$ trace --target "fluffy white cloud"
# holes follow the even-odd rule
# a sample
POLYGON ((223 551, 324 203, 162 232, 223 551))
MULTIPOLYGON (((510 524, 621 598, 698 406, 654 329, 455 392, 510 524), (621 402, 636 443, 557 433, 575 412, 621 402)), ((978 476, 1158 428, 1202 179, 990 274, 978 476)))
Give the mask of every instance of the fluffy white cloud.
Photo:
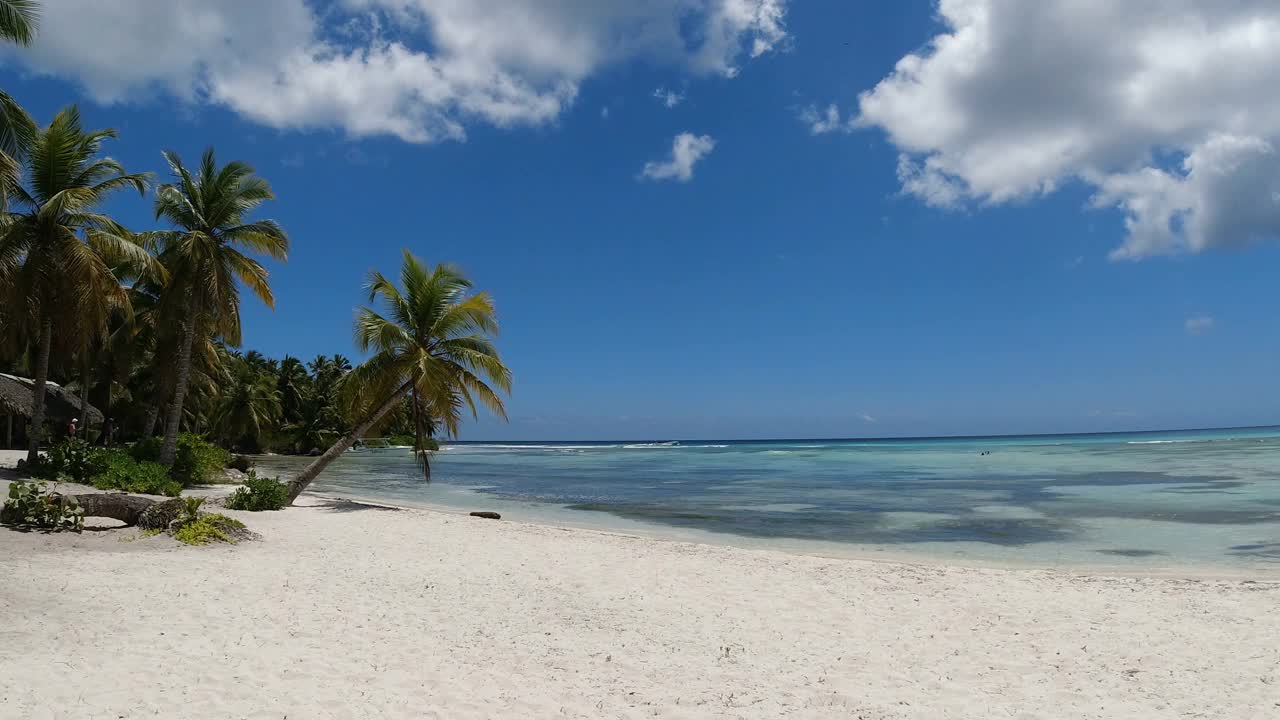
POLYGON ((1211 329, 1215 324, 1214 317, 1201 313, 1189 317, 1185 320, 1184 327, 1187 333, 1193 335, 1199 335, 1211 329))
POLYGON ((677 134, 673 141, 671 157, 667 160, 659 162, 646 162, 640 177, 655 180, 665 180, 674 179, 684 183, 692 179, 695 164, 714 149, 716 141, 708 135, 696 136, 687 132, 677 134))
MULTIPOLYGON (((940 0, 938 14, 947 27, 920 51, 901 58, 892 73, 859 99, 858 125, 883 128, 902 155, 897 172, 905 190, 936 206, 955 206, 969 201, 1000 203, 1048 194, 1067 182, 1082 182, 1097 189, 1095 205, 1120 208, 1127 216, 1128 237, 1112 258, 1127 259, 1247 243, 1280 236, 1280 93, 1275 92, 1274 69, 1280 65, 1280 5, 1273 0, 1130 0, 1122 3, 1099 0, 940 0)), ((838 123, 840 113, 829 110, 813 129, 838 123)))
POLYGON ((33 49, 7 55, 36 71, 74 78, 100 103, 126 101, 147 94, 170 94, 188 101, 218 103, 269 126, 285 128, 338 127, 354 135, 390 134, 415 143, 464 138, 467 125, 478 121, 500 126, 548 123, 575 100, 581 82, 608 65, 639 59, 696 74, 736 75, 741 60, 762 55, 785 41, 785 0, 424 0, 338 0, 322 7, 300 0, 246 0, 138 2, 134 0, 48 0, 43 10, 42 33, 33 49))

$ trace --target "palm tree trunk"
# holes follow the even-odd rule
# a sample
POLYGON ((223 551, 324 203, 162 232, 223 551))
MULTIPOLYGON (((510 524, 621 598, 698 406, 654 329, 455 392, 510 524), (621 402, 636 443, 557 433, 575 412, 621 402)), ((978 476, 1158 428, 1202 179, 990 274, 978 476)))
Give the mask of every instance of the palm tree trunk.
POLYGON ((176 458, 176 445, 183 409, 183 404, 189 381, 196 324, 199 313, 198 301, 191 302, 191 311, 185 321, 179 351, 177 373, 173 397, 168 409, 168 414, 165 425, 164 438, 159 457, 160 465, 171 466, 176 458))
POLYGON ((158 400, 149 407, 147 416, 144 421, 144 438, 149 438, 154 436, 156 427, 159 417, 162 403, 158 400))
POLYGON ((323 454, 288 482, 288 504, 292 504, 296 499, 323 470, 329 464, 352 446, 354 442, 365 434, 374 423, 395 407, 414 386, 413 381, 409 379, 395 393, 376 409, 349 433, 341 438, 323 454))
POLYGON ((87 410, 88 406, 89 386, 89 367, 90 365, 86 350, 84 359, 82 360, 81 377, 81 381, 82 385, 80 397, 80 421, 82 425, 81 431, 84 439, 87 443, 89 436, 89 419, 87 410))
POLYGON ((415 386, 412 395, 414 424, 415 428, 414 452, 416 457, 422 464, 424 476, 424 480, 430 481, 430 467, 423 441, 423 429, 420 404, 417 389, 415 386))
POLYGON ((41 323, 41 331, 33 387, 33 405, 29 438, 27 463, 32 466, 39 461, 39 445, 42 435, 42 427, 45 415, 45 395, 52 341, 52 318, 44 318, 41 323))

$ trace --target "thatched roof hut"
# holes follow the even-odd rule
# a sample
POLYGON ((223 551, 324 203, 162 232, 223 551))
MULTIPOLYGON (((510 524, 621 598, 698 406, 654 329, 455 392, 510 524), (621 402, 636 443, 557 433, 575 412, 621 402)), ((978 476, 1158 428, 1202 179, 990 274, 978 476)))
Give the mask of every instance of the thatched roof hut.
MULTIPOLYGON (((87 406, 82 413, 80 405, 80 398, 56 383, 47 382, 45 394, 45 408, 46 418, 53 421, 64 423, 73 418, 79 418, 82 425, 87 421, 90 426, 102 424, 103 414, 91 405, 87 406)), ((33 411, 34 397, 32 380, 11 375, 0 373, 0 416, 7 415, 26 418, 30 418, 33 411)))

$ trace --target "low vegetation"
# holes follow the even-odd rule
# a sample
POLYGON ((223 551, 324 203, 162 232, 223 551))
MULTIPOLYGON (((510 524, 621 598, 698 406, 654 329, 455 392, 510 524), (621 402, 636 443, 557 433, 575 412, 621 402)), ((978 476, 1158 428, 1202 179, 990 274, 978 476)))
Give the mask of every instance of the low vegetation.
POLYGON ((235 519, 219 514, 208 514, 199 512, 205 498, 183 498, 183 504, 177 517, 170 527, 173 537, 177 540, 189 545, 204 545, 213 542, 222 542, 234 544, 240 539, 249 535, 246 526, 235 519))
POLYGON ((56 445, 27 471, 32 477, 47 481, 65 481, 91 485, 100 489, 177 497, 184 487, 221 480, 224 467, 231 461, 230 453, 192 434, 185 434, 180 437, 176 459, 172 467, 167 468, 157 462, 161 442, 158 437, 141 441, 127 450, 91 447, 81 439, 68 439, 56 445))
POLYGON ((51 531, 66 531, 81 532, 83 528, 84 512, 74 498, 63 497, 51 492, 45 482, 26 482, 19 480, 11 483, 6 501, 0 511, 0 523, 24 529, 37 529, 51 531))
MULTIPOLYGON (((195 485, 213 483, 220 480, 223 471, 232 461, 231 452, 210 443, 198 435, 191 433, 183 433, 178 437, 176 454, 172 465, 169 470, 170 476, 184 487, 195 485)), ((159 462, 163 441, 160 437, 151 437, 139 441, 130 448, 130 453, 134 459, 140 462, 159 462)))
POLYGON ((118 490, 136 493, 177 497, 182 489, 182 485, 170 476, 168 469, 157 463, 148 461, 138 462, 124 450, 98 450, 95 463, 99 468, 88 482, 96 488, 106 490, 118 490))
POLYGON ((275 479, 258 477, 255 471, 250 470, 244 485, 233 492, 226 500, 226 507, 233 510, 250 511, 280 511, 288 502, 288 487, 275 479))

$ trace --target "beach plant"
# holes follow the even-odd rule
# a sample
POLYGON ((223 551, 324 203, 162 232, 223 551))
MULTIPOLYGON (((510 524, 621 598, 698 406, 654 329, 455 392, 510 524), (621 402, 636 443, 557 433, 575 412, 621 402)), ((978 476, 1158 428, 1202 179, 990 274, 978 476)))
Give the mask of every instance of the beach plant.
POLYGON ((179 527, 195 522, 200 516, 200 509, 207 498, 193 496, 189 497, 180 498, 180 502, 178 512, 175 517, 174 526, 179 527))
POLYGON ((85 513, 74 497, 60 495, 49 490, 46 482, 28 482, 17 480, 10 484, 7 499, 0 511, 0 523, 16 527, 58 531, 82 532, 85 513))
POLYGON ((170 528, 175 539, 188 545, 203 545, 212 542, 223 542, 235 544, 238 538, 247 534, 247 527, 237 520, 220 514, 206 514, 199 511, 206 498, 188 497, 182 499, 177 515, 170 528))
MULTIPOLYGON (((179 437, 174 461, 168 469, 169 475, 184 487, 215 482, 232 459, 230 452, 211 443, 195 433, 183 433, 179 437)), ((153 437, 137 441, 130 449, 130 455, 139 462, 159 462, 163 442, 161 438, 153 437)))
POLYGON ((167 220, 175 229, 146 234, 171 276, 162 297, 163 313, 180 327, 174 387, 165 420, 159 463, 171 466, 176 460, 179 429, 191 375, 192 355, 197 333, 215 335, 234 347, 240 345, 239 281, 269 307, 275 307, 266 269, 242 250, 263 254, 280 261, 287 260, 289 242, 285 231, 273 220, 250 221, 245 217, 262 203, 274 198, 270 185, 245 163, 234 161, 218 167, 212 147, 204 152, 199 166, 193 173, 175 152, 163 152, 173 175, 173 182, 158 187, 154 207, 156 218, 167 220))
POLYGON ((381 301, 383 312, 362 306, 355 322, 355 341, 360 350, 371 355, 343 378, 340 391, 349 416, 362 418, 355 427, 288 483, 290 504, 321 472, 409 394, 414 394, 450 435, 455 437, 465 408, 475 417, 477 401, 505 419, 505 407, 500 393, 510 393, 511 372, 502 362, 493 341, 499 329, 492 297, 486 292, 472 293, 473 284, 459 270, 445 264, 430 268, 405 249, 398 286, 376 270, 371 273, 366 287, 371 303, 381 301))
POLYGON ((179 437, 178 451, 170 469, 170 475, 184 486, 211 483, 218 479, 231 459, 231 453, 209 442, 202 437, 193 433, 184 433, 179 437))
POLYGON ((244 486, 236 489, 227 499, 226 504, 227 509, 249 511, 279 511, 288 503, 288 487, 275 479, 257 476, 255 470, 250 470, 244 486))
POLYGON ((50 449, 43 464, 47 473, 52 473, 55 477, 50 479, 63 479, 87 485, 92 475, 99 469, 93 448, 86 441, 76 438, 68 438, 50 449))
POLYGON ((194 520, 181 524, 173 533, 174 539, 189 545, 203 545, 213 542, 237 543, 236 535, 238 531, 246 531, 246 526, 237 520, 220 514, 204 514, 199 516, 194 520))
POLYGON ((6 330, 33 342, 33 397, 27 463, 36 463, 45 415, 45 397, 55 330, 87 328, 104 333, 108 317, 114 309, 128 306, 129 295, 114 269, 127 266, 138 272, 161 273, 136 237, 97 208, 111 195, 126 188, 145 193, 147 175, 127 173, 116 160, 98 157, 105 139, 116 137, 113 130, 84 131, 78 110, 74 106, 61 110, 47 127, 35 129, 23 158, 25 181, 8 187, 9 209, 0 220, 0 305, 4 305, 6 330))
POLYGON ((148 461, 139 462, 122 450, 98 450, 94 457, 95 473, 88 482, 96 488, 106 490, 120 490, 128 492, 176 497, 181 493, 182 485, 170 477, 169 469, 157 463, 148 461))

